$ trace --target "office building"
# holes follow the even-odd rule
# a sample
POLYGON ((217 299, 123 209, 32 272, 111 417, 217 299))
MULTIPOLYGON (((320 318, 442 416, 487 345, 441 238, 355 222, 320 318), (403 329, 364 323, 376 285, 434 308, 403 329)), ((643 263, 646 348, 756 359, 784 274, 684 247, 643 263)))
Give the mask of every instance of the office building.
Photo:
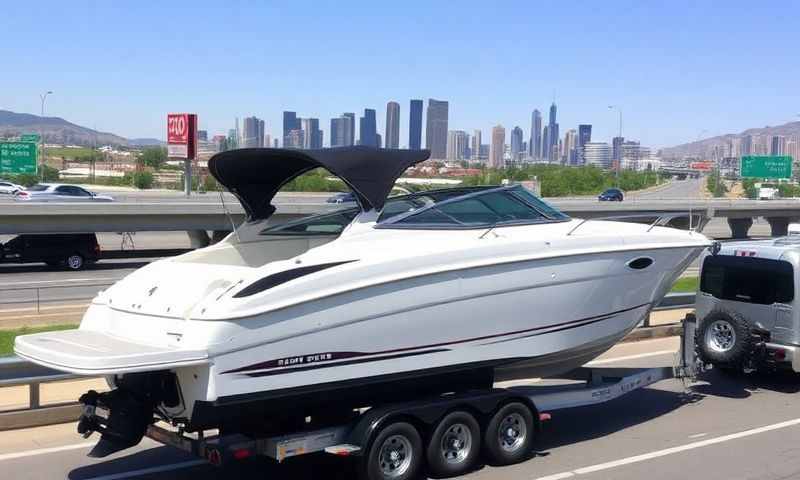
POLYGON ((502 125, 498 125, 492 128, 492 138, 489 155, 489 168, 504 168, 504 158, 503 160, 505 145, 505 130, 502 125))
POLYGON ((318 149, 322 147, 323 134, 319 127, 319 120, 316 118, 307 118, 305 119, 301 119, 301 128, 303 132, 303 144, 302 148, 307 149, 318 149))
POLYGON ((574 129, 569 129, 565 134, 563 145, 563 153, 562 162, 568 165, 574 166, 577 165, 577 131, 574 129))
POLYGON ((461 161, 467 159, 468 140, 468 136, 465 131, 457 130, 448 132, 447 153, 447 161, 461 161))
POLYGON ((510 135, 511 149, 510 154, 512 159, 515 161, 519 160, 523 151, 523 131, 519 126, 515 126, 511 131, 510 135))
POLYGON ((598 167, 604 169, 610 169, 612 162, 612 153, 611 148, 608 143, 602 142, 587 142, 583 147, 583 157, 585 160, 585 164, 598 167))
POLYGON ((586 163, 582 156, 583 154, 583 146, 587 143, 591 143, 591 137, 592 125, 586 124, 581 124, 578 128, 578 134, 576 148, 576 165, 582 165, 586 163))
POLYGON ((448 115, 449 106, 447 101, 441 101, 430 98, 427 110, 426 137, 426 148, 431 151, 430 159, 445 159, 447 151, 448 115))
POLYGON ((786 137, 778 135, 771 136, 770 145, 770 155, 784 155, 785 153, 786 141, 786 137))
POLYGON ((390 149, 399 149, 400 121, 400 106, 397 102, 391 101, 387 103, 385 131, 385 148, 390 149))
MULTIPOLYGON (((631 141, 623 142, 622 147, 622 162, 621 164, 623 169, 640 170, 642 169, 640 165, 644 160, 650 156, 650 152, 649 148, 641 146, 639 142, 631 141)), ((720 158, 722 155, 720 151, 720 158)))
POLYGON ((331 119, 330 140, 331 147, 336 147, 349 146, 353 145, 354 128, 354 121, 353 123, 354 114, 350 113, 346 113, 338 118, 331 119))
POLYGON ((198 130, 197 133, 197 137, 198 141, 203 142, 208 142, 208 134, 207 130, 198 130))
POLYGON ((536 158, 541 158, 542 132, 542 121, 541 112, 537 109, 535 109, 532 114, 531 133, 529 141, 528 150, 529 156, 536 158))
POLYGON ((559 129, 557 121, 557 108, 555 102, 553 102, 550 108, 549 114, 547 148, 545 152, 545 158, 551 162, 559 160, 552 153, 559 150, 553 147, 558 147, 559 137, 559 129))
POLYGON ((376 115, 375 109, 364 109, 364 116, 359 119, 359 145, 377 147, 376 115))
POLYGON ((612 168, 616 169, 620 168, 621 164, 622 154, 622 145, 624 142, 624 137, 614 137, 612 140, 612 168))
POLYGON ((305 141, 304 134, 305 132, 301 129, 291 129, 287 134, 284 140, 284 148, 294 148, 299 149, 303 148, 305 141))
POLYGON ((288 111, 283 111, 283 132, 282 130, 283 137, 284 147, 291 148, 291 142, 288 141, 289 132, 293 130, 301 130, 300 120, 301 119, 297 118, 296 112, 288 111))
POLYGON ((480 161, 484 159, 481 155, 481 149, 482 135, 481 130, 475 129, 471 138, 470 159, 473 161, 480 161))
POLYGON ((244 120, 241 144, 243 148, 251 148, 262 147, 264 143, 264 137, 265 125, 264 121, 254 116, 252 117, 246 117, 244 120))
POLYGON ((422 148, 421 140, 422 130, 423 100, 413 99, 410 101, 409 120, 409 137, 408 148, 414 150, 418 150, 422 148))

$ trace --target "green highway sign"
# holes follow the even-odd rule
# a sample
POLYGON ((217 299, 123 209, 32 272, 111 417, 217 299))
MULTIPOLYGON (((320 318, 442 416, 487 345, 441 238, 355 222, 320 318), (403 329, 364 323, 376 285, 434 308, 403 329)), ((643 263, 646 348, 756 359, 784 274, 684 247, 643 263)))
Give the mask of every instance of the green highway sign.
POLYGON ((32 142, 37 143, 41 140, 39 139, 41 138, 39 134, 22 134, 20 138, 21 143, 22 142, 32 142))
POLYGON ((753 178, 778 179, 791 178, 792 174, 792 156, 743 156, 741 160, 741 168, 740 172, 742 177, 753 178))
POLYGON ((26 173, 33 174, 37 173, 37 162, 38 152, 36 143, 26 142, 0 142, 0 174, 4 173, 9 174, 22 174, 26 173))

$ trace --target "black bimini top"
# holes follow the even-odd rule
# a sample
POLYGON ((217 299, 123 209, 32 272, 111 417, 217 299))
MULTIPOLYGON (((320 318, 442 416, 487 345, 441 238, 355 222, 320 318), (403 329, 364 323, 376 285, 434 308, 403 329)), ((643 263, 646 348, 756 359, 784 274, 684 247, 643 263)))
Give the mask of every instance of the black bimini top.
POLYGON ((311 150, 278 149, 268 148, 251 148, 226 151, 214 155, 209 161, 208 167, 211 174, 240 200, 250 220, 266 219, 276 210, 271 201, 283 185, 305 172, 321 167, 338 177, 351 188, 363 210, 381 210, 396 181, 408 167, 427 159, 431 153, 427 150, 378 149, 364 146, 356 146, 311 150))

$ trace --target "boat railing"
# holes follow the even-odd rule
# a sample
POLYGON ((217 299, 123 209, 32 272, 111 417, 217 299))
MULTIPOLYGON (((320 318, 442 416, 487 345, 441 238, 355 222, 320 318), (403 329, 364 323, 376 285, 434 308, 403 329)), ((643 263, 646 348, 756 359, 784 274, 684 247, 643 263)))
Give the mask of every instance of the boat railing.
POLYGON ((621 221, 656 218, 649 226, 646 232, 650 232, 657 226, 662 226, 667 224, 675 218, 688 217, 689 221, 689 230, 694 230, 692 225, 693 215, 693 211, 684 212, 666 212, 644 213, 617 215, 589 218, 583 219, 576 225, 569 230, 566 236, 570 236, 578 230, 583 225, 591 221, 621 220, 621 221))

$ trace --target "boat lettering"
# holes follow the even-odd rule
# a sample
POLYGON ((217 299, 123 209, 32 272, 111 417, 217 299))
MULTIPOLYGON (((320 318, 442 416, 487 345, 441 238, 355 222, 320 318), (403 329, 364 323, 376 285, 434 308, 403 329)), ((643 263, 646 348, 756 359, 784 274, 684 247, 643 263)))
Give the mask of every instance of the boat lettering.
POLYGON ((288 357, 277 361, 277 366, 281 367, 284 366, 290 366, 304 364, 314 363, 333 359, 333 353, 319 353, 309 355, 292 357, 288 357))

